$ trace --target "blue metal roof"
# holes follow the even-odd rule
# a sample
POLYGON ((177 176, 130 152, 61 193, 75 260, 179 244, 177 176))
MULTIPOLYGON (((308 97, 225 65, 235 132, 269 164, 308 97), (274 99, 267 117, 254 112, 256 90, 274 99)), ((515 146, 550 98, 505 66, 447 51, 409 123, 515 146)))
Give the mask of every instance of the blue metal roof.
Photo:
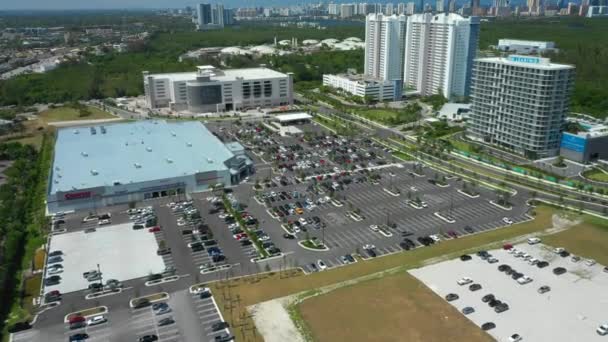
POLYGON ((224 162, 235 155, 201 123, 197 121, 179 122, 169 122, 156 120, 114 124, 63 128, 58 130, 55 148, 55 154, 49 193, 101 186, 113 185, 116 181, 125 184, 177 177, 215 170, 228 170, 224 162))

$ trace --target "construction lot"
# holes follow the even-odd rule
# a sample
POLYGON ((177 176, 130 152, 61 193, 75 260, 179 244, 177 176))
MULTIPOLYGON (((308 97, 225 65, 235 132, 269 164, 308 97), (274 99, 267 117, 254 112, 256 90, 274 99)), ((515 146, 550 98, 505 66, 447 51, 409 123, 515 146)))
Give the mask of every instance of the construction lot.
POLYGON ((438 295, 438 299, 442 300, 452 292, 460 297, 449 303, 459 311, 466 307, 472 307, 475 311, 465 316, 478 326, 488 322, 494 323, 495 327, 487 332, 499 341, 508 341, 513 334, 519 334, 526 341, 602 341, 604 337, 595 332, 599 325, 606 323, 606 312, 604 304, 608 299, 605 289, 608 284, 608 273, 602 271, 604 266, 599 264, 589 265, 584 259, 573 263, 571 256, 563 257, 553 252, 553 247, 548 247, 541 244, 535 245, 521 244, 514 247, 538 260, 549 262, 548 266, 540 268, 506 250, 492 250, 488 252, 500 261, 491 264, 475 255, 468 261, 455 259, 409 271, 438 295), (530 277, 533 281, 522 284, 497 268, 504 263, 526 276, 530 277), (509 306, 509 310, 498 313, 486 303, 482 302, 482 297, 492 293, 496 298, 509 306), (473 291, 469 289, 470 284, 460 285, 456 282, 464 277, 472 278, 472 282, 482 285, 481 290, 473 291), (567 270, 565 274, 557 275, 552 270, 560 266, 567 270), (544 292, 538 289, 542 286, 548 286, 551 290, 544 292))

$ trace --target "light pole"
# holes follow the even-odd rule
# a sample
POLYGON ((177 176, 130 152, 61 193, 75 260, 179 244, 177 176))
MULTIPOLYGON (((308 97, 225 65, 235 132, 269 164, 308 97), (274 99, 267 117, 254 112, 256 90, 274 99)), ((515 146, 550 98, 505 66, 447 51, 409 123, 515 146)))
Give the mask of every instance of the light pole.
POLYGON ((97 264, 97 270, 100 277, 99 279, 99 283, 102 287, 103 285, 103 279, 102 274, 100 268, 100 264, 97 264))

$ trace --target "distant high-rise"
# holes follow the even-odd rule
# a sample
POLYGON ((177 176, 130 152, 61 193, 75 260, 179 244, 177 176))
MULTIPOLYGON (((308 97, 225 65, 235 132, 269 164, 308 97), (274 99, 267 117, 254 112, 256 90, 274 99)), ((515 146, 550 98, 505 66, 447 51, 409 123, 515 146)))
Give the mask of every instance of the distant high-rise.
POLYGON ((465 18, 455 13, 434 15, 430 13, 412 15, 407 21, 405 49, 404 79, 404 86, 415 89, 423 96, 440 93, 447 98, 468 96, 472 64, 476 53, 479 33, 479 17, 473 17, 465 18))
POLYGON ((406 13, 407 15, 411 15, 415 13, 416 11, 416 6, 414 2, 408 2, 406 5, 406 13))
POLYGON ((436 0, 436 12, 439 13, 445 12, 445 4, 444 0, 436 0))
POLYGON ((340 17, 343 18, 348 18, 352 17, 355 13, 355 5, 353 4, 341 4, 340 9, 340 17))
POLYGON ((203 26, 211 23, 212 19, 212 17, 211 4, 206 4, 200 3, 202 4, 197 4, 196 8, 197 10, 197 27, 203 27, 203 26))
POLYGON ((365 53, 364 74, 367 76, 377 78, 383 80, 401 80, 403 75, 404 49, 406 22, 407 18, 403 15, 399 15, 385 16, 381 14, 371 14, 366 17, 365 53))
POLYGON ((226 25, 230 25, 232 22, 232 10, 227 13, 222 4, 213 4, 215 5, 201 3, 196 6, 197 13, 197 17, 196 24, 198 30, 204 30, 222 28, 226 25))
POLYGON ((475 60, 471 91, 471 111, 467 125, 467 135, 473 139, 495 144, 531 158, 542 158, 556 155, 559 151, 561 131, 569 110, 569 100, 574 81, 575 69, 572 65, 554 64, 548 58, 512 55, 507 58, 482 58, 475 60))
POLYGON ((451 14, 452 13, 456 12, 456 0, 449 0, 448 6, 448 10, 451 14))
POLYGON ((397 13, 398 15, 405 14, 406 12, 406 4, 404 3, 399 3, 397 6, 397 13))
POLYGON ((423 13, 424 11, 425 6, 424 4, 424 0, 419 0, 415 7, 416 7, 416 13, 423 13))
POLYGON ((385 6, 384 10, 384 14, 389 16, 393 14, 394 12, 394 8, 392 3, 387 3, 385 6))

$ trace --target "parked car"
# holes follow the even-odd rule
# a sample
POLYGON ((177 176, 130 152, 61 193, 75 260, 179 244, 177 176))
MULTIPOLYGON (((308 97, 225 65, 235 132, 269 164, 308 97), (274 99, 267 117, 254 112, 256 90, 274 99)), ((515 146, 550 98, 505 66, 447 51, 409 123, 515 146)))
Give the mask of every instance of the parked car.
POLYGON ((89 338, 89 335, 85 333, 78 333, 70 336, 69 339, 70 342, 83 341, 89 338))
POLYGON ((141 337, 140 337, 138 341, 139 342, 154 342, 158 340, 158 337, 155 335, 145 335, 141 337))
POLYGON ((533 279, 528 276, 525 276, 525 275, 517 279, 517 282, 521 285, 527 284, 533 281, 533 279))
POLYGON ((472 259, 473 258, 469 255, 465 254, 460 256, 460 260, 464 261, 468 261, 472 259))
POLYGON ((522 340, 522 336, 518 334, 514 334, 509 337, 509 342, 521 342, 522 340))
POLYGON ((446 295, 445 299, 449 302, 459 299, 459 296, 458 295, 453 293, 448 293, 450 294, 446 295))
POLYGON ((29 322, 25 321, 23 322, 18 322, 8 327, 8 332, 11 333, 16 333, 22 331, 27 330, 32 328, 32 326, 29 322))
POLYGON ((471 314, 471 313, 475 312, 475 309, 472 307, 466 307, 462 309, 462 313, 465 315, 471 314))
POLYGON ((483 287, 479 284, 473 284, 469 286, 469 290, 472 291, 477 291, 481 289, 483 287))
POLYGON ((540 289, 537 290, 539 294, 543 294, 550 291, 552 289, 549 286, 545 285, 538 288, 540 289))
POLYGON ((470 278, 468 277, 464 277, 457 281, 457 284, 461 286, 469 284, 473 282, 474 281, 470 278))
POLYGON ((495 299, 495 296, 492 294, 488 294, 482 297, 482 302, 486 303, 490 301, 495 299))
POLYGON ((528 244, 532 245, 537 244, 541 242, 541 239, 536 237, 532 237, 527 239, 528 244))
POLYGON ((598 334, 603 336, 608 334, 608 323, 598 326, 598 328, 596 330, 596 331, 598 334))
POLYGON ((158 321, 158 326, 164 326, 169 325, 175 323, 175 319, 174 321, 173 317, 166 317, 168 318, 164 318, 158 321))
POLYGON ((481 328, 483 329, 481 330, 487 331, 495 328, 497 326, 492 322, 488 322, 483 324, 482 324, 481 328))
POLYGON ((105 323, 106 321, 107 323, 107 318, 103 315, 99 315, 91 317, 87 321, 87 325, 89 326, 93 326, 105 323))
POLYGON ((229 326, 228 322, 221 321, 221 322, 214 323, 211 327, 212 331, 219 331, 228 328, 229 326))
POLYGON ((565 268, 561 267, 557 267, 553 269, 553 273, 556 275, 560 275, 566 273, 567 270, 565 268))

